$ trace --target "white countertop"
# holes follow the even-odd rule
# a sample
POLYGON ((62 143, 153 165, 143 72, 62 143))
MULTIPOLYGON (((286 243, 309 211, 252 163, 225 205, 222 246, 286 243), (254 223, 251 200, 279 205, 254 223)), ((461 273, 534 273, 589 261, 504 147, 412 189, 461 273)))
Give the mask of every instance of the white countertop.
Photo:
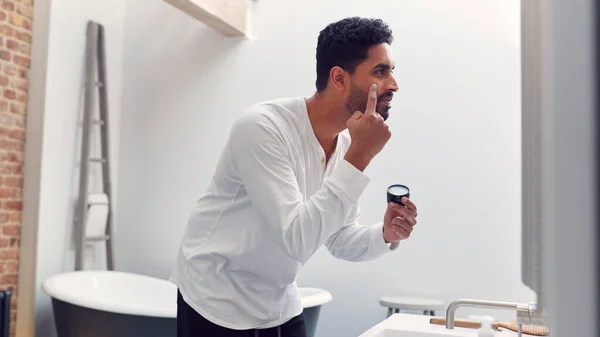
MULTIPOLYGON (((473 329, 456 327, 453 329, 446 329, 445 325, 438 325, 428 322, 433 316, 406 314, 399 313, 393 315, 362 334, 358 337, 442 337, 446 336, 465 337, 478 337, 478 329, 473 329)), ((502 331, 496 331, 495 337, 518 337, 517 332, 502 328, 502 331)), ((524 334, 522 336, 529 336, 524 334)))

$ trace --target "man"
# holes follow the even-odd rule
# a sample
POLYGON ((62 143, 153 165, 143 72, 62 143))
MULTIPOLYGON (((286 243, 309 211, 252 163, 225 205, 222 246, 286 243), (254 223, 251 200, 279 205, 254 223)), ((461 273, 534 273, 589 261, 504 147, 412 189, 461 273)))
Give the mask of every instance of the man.
POLYGON ((178 285, 178 337, 220 336, 261 336, 306 337, 304 319, 295 280, 298 272, 305 262, 323 245, 337 258, 353 261, 371 260, 395 249, 400 241, 409 237, 416 222, 417 208, 410 200, 402 200, 406 206, 389 204, 381 224, 367 226, 359 224, 358 199, 370 180, 363 171, 386 144, 391 134, 386 123, 393 94, 399 89, 393 75, 394 63, 390 46, 393 38, 391 30, 380 20, 353 17, 328 25, 320 34, 318 40, 316 93, 308 98, 299 97, 273 100, 250 107, 235 122, 207 192, 198 202, 191 216, 180 249, 172 281, 178 285), (347 128, 350 135, 342 133, 347 128))

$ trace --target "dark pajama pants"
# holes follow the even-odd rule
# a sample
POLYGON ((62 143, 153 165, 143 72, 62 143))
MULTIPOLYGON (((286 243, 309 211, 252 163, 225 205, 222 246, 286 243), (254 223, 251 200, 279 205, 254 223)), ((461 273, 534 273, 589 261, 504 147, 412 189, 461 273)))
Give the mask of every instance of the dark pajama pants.
POLYGON ((206 319, 198 313, 186 303, 178 290, 177 307, 177 337, 306 337, 304 315, 301 314, 293 318, 284 324, 276 327, 265 329, 235 330, 230 329, 214 324, 206 319))

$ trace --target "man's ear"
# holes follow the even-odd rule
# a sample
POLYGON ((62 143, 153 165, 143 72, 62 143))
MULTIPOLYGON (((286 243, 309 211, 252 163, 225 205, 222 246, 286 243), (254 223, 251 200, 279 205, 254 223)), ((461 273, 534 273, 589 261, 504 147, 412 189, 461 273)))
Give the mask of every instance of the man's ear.
POLYGON ((347 87, 350 82, 349 81, 348 73, 338 66, 334 66, 330 71, 330 82, 333 88, 338 91, 343 91, 347 90, 347 87))

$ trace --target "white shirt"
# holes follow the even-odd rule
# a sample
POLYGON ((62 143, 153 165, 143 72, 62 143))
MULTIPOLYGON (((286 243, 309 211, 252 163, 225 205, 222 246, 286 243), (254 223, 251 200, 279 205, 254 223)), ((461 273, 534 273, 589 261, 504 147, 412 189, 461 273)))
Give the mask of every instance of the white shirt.
POLYGON ((274 100, 256 104, 240 115, 234 125, 207 192, 199 199, 191 215, 180 248, 175 269, 170 280, 177 285, 187 303, 206 319, 224 327, 238 330, 270 327, 281 324, 302 312, 295 276, 308 259, 323 245, 337 258, 353 261, 363 261, 373 259, 395 249, 397 245, 387 245, 383 238, 383 223, 365 227, 358 223, 360 211, 358 201, 370 179, 343 158, 350 144, 349 134, 343 133, 338 137, 335 152, 325 164, 325 154, 315 135, 308 117, 305 98, 299 97, 274 100))

